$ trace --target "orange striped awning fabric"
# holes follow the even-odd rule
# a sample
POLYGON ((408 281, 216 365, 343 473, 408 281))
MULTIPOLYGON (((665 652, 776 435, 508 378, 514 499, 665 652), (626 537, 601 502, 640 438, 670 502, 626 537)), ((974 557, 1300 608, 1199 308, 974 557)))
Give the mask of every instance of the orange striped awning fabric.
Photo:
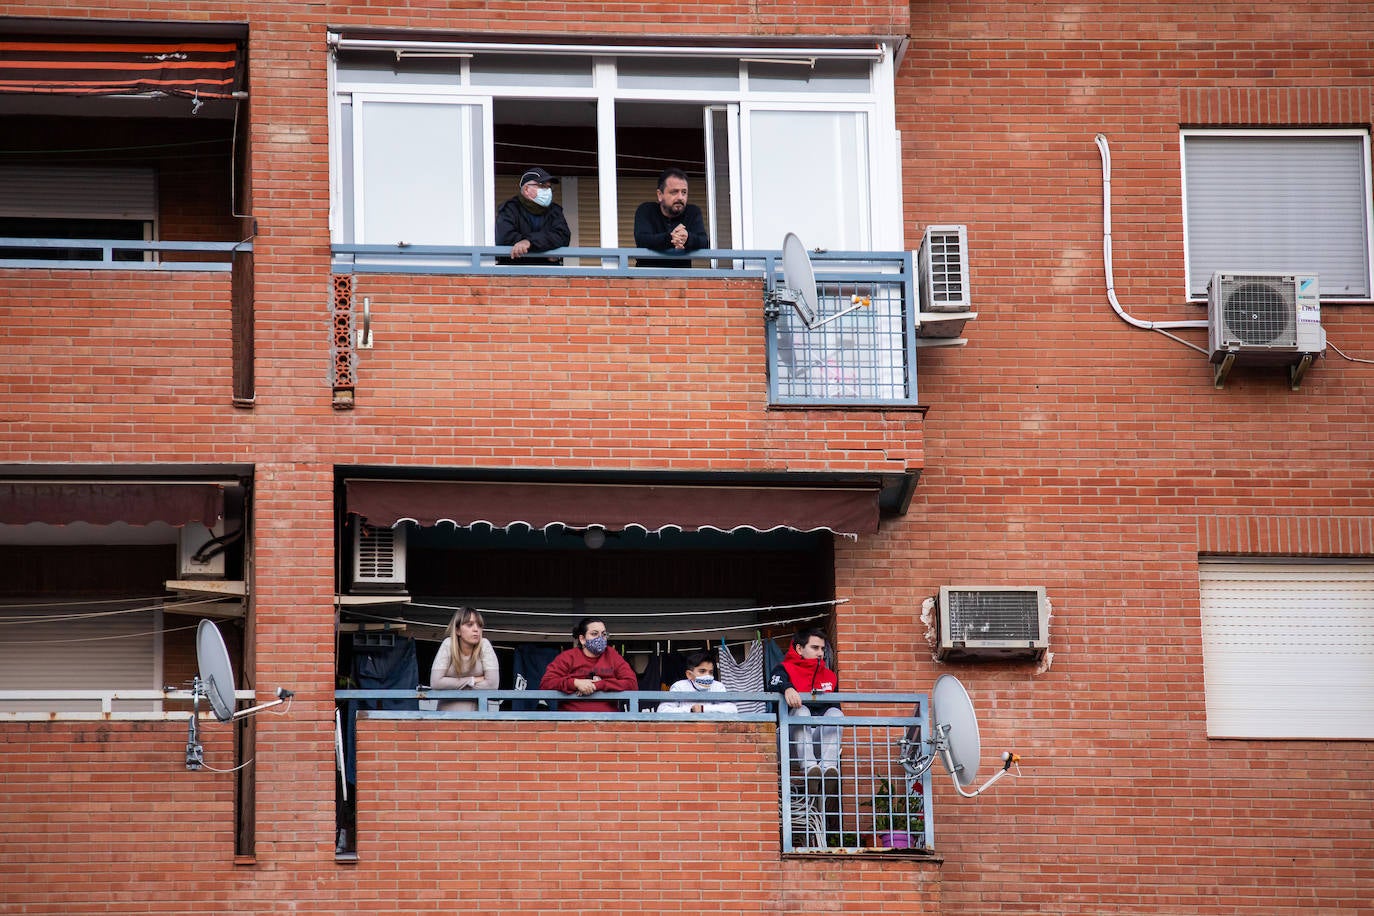
POLYGON ((233 41, 87 41, 71 39, 27 38, 23 40, 0 40, 0 93, 78 95, 137 94, 161 93, 208 99, 226 98, 243 89, 244 69, 239 44, 233 41))

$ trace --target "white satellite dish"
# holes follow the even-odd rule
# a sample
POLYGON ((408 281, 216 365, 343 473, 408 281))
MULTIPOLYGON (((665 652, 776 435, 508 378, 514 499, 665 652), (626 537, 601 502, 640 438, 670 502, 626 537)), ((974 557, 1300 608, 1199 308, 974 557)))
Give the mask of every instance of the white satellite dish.
POLYGON ((782 248, 783 286, 774 291, 777 298, 792 305, 802 323, 809 329, 817 325, 817 307, 818 299, 813 267, 805 247, 796 234, 789 232, 784 237, 782 248))
POLYGON ((912 784, 921 778, 938 758, 960 794, 966 797, 975 797, 990 787, 1015 766, 1019 775, 1019 756, 1009 750, 1002 755, 1003 768, 978 789, 971 791, 964 790, 976 778, 981 752, 981 741, 976 715, 967 691, 956 677, 946 674, 938 678, 932 690, 930 706, 933 723, 930 737, 922 741, 919 725, 912 725, 900 743, 904 751, 900 759, 912 784), (929 753, 921 754, 923 745, 929 748, 929 753))
MULTIPOLYGON (((852 294, 849 307, 818 321, 820 302, 813 267, 807 249, 796 234, 789 232, 784 237, 782 248, 783 284, 774 289, 772 295, 774 302, 784 302, 790 304, 808 331, 835 320, 857 309, 870 306, 871 298, 852 294)), ((777 312, 775 307, 766 314, 770 317, 776 317, 777 312)))
POLYGON ((215 623, 203 618, 198 625, 196 645, 199 675, 193 680, 192 691, 193 709, 189 720, 186 753, 186 769, 199 770, 203 765, 203 749, 198 740, 199 700, 207 698, 218 722, 228 722, 280 704, 294 695, 292 691, 278 687, 276 699, 244 710, 235 710, 236 702, 232 664, 221 633, 215 623))
POLYGON ((208 698, 216 719, 221 722, 231 721, 235 715, 235 690, 231 661, 221 633, 216 625, 208 619, 201 619, 197 634, 197 657, 201 683, 204 693, 208 698))

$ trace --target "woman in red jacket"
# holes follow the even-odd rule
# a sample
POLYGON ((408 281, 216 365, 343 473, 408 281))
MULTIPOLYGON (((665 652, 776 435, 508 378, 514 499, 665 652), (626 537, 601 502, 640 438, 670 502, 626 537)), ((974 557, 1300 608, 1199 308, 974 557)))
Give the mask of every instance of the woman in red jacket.
MULTIPOLYGON (((572 631, 576 646, 561 653, 551 661, 541 679, 540 688, 581 696, 616 691, 633 691, 638 689, 638 680, 632 668, 616 650, 609 646, 606 623, 598 618, 589 617, 581 619, 572 631)), ((613 700, 584 700, 560 701, 558 709, 570 711, 617 711, 617 705, 613 700)))

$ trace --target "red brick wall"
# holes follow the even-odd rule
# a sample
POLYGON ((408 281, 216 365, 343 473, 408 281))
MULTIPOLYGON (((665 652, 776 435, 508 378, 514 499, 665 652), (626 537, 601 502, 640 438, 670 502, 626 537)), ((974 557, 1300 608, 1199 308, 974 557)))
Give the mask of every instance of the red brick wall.
MULTIPOLYGON (((1145 319, 1204 318, 1203 308, 1184 303, 1178 131, 1181 125, 1368 125, 1372 15, 1366 3, 1077 4, 917 3, 908 8, 730 4, 691 11, 691 32, 718 34, 837 33, 911 34, 897 81, 909 245, 929 222, 968 224, 976 310, 965 349, 921 352, 920 391, 930 413, 765 411, 760 291, 748 282, 360 279, 360 293, 373 297, 377 347, 360 355, 357 410, 330 409, 326 25, 635 34, 681 31, 681 11, 642 5, 531 4, 279 5, 242 1, 158 14, 188 21, 251 21, 253 212, 257 220, 257 407, 229 406, 228 276, 0 271, 5 360, 0 369, 0 444, 8 461, 244 461, 256 465, 252 631, 246 667, 264 692, 282 683, 300 693, 289 716, 259 719, 256 864, 233 868, 227 777, 209 797, 180 780, 184 727, 0 725, 5 844, 0 907, 38 912, 184 912, 193 898, 228 912, 453 911, 460 900, 504 893, 520 868, 569 889, 589 881, 634 901, 742 899, 744 911, 1147 913, 1356 912, 1374 897, 1374 796, 1360 767, 1370 743, 1207 741, 1196 580, 1198 552, 1370 556, 1370 367, 1329 352, 1294 393, 1279 370, 1239 370, 1219 392, 1203 355, 1117 319, 1103 291, 1100 131, 1112 141, 1116 291, 1128 312, 1145 319), (923 690, 944 670, 964 678, 981 716, 987 761, 1006 746, 1023 753, 1027 775, 968 802, 937 780, 935 822, 941 872, 906 862, 776 860, 767 757, 749 731, 702 734, 711 760, 688 767, 683 742, 637 725, 635 743, 567 725, 371 725, 372 826, 357 867, 333 862, 333 465, 359 462, 471 467, 922 469, 910 510, 875 537, 836 546, 837 629, 849 688, 923 690), (580 812, 566 768, 540 752, 552 744, 570 751, 605 795, 615 783, 665 835, 683 808, 709 808, 734 860, 728 869, 674 843, 577 869, 544 859, 543 831, 514 820, 474 849, 434 833, 437 820, 470 793, 527 816, 545 791, 564 814, 580 812), (925 641, 921 602, 944 584, 1045 584, 1054 606, 1052 663, 934 664, 925 641), (212 839, 182 833, 185 803, 202 806, 212 839), (76 788, 72 818, 36 801, 76 788), (92 778, 90 743, 119 773, 92 778)), ((1366 305, 1323 308, 1330 341, 1351 356, 1374 358, 1366 305)), ((113 19, 144 17, 146 5, 115 2, 89 11, 113 19)), ((43 15, 33 4, 2 3, 0 14, 43 15)), ((643 846, 652 833, 637 824, 624 828, 643 846)))
MULTIPOLYGON (((775 731, 765 724, 565 722, 435 722, 361 720, 359 726, 359 890, 377 885, 377 862, 407 861, 407 875, 426 899, 474 912, 568 913, 729 911, 743 913, 939 913, 939 867, 929 860, 792 859, 779 863, 778 775, 775 731)), ((377 907, 387 906, 392 887, 381 883, 377 907)))

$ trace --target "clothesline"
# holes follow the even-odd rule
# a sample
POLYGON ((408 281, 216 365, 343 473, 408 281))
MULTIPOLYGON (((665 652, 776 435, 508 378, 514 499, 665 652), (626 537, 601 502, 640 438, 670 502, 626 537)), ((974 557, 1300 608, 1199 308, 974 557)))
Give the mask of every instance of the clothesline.
MULTIPOLYGON (((830 607, 849 603, 849 598, 730 609, 703 609, 659 612, 615 611, 597 611, 595 617, 606 620, 715 615, 725 615, 767 612, 817 607, 830 607)), ((525 617, 545 617, 567 619, 574 617, 576 612, 562 611, 537 611, 506 608, 493 608, 475 607, 482 614, 506 614, 525 617)), ((456 611, 459 606, 442 604, 431 604, 412 602, 410 607, 456 611)))

